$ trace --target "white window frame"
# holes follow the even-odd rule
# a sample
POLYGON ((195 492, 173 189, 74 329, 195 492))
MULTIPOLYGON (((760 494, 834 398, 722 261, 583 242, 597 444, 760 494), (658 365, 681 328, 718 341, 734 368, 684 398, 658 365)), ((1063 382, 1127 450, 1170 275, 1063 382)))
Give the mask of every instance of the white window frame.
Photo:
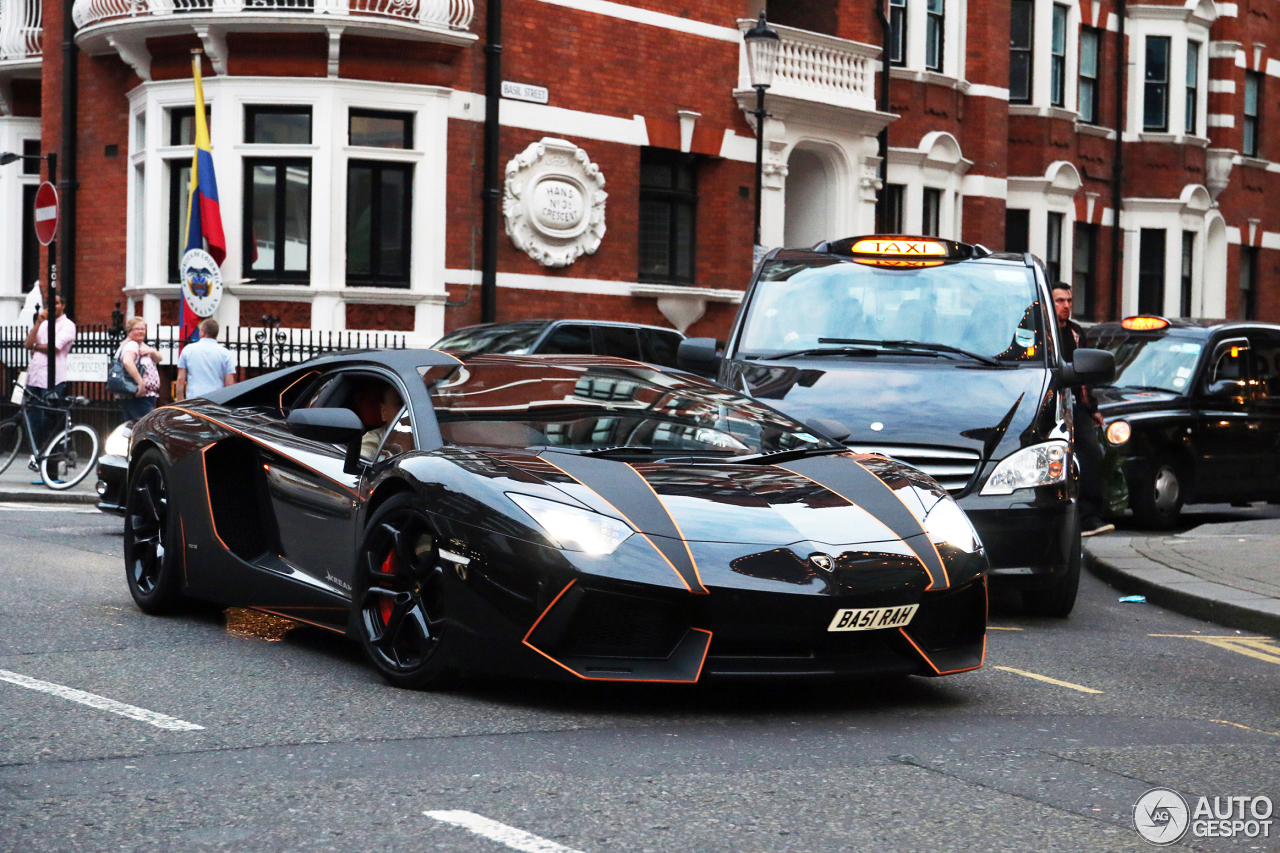
POLYGON ((1079 0, 1034 0, 1031 103, 1010 103, 1010 113, 1014 115, 1038 115, 1073 119, 1077 116, 1078 100, 1079 33, 1082 20, 1079 0), (1052 38, 1054 5, 1066 6, 1065 56, 1063 106, 1054 106, 1051 101, 1052 85, 1052 38))
POLYGON ((906 30, 905 61, 900 65, 894 64, 890 73, 895 77, 924 80, 944 78, 953 85, 964 78, 964 40, 966 36, 965 20, 968 0, 943 0, 943 60, 940 70, 927 69, 925 65, 927 41, 928 0, 906 0, 906 30))
POLYGON ((1132 5, 1127 7, 1128 15, 1126 30, 1129 46, 1130 69, 1124 141, 1162 141, 1208 145, 1208 104, 1210 52, 1208 46, 1210 42, 1209 27, 1216 18, 1216 11, 1210 3, 1203 2, 1197 7, 1132 5), (1143 110, 1145 54, 1147 36, 1169 37, 1170 41, 1170 61, 1168 91, 1168 130, 1163 132, 1143 130, 1143 110), (1195 134, 1186 134, 1186 81, 1188 40, 1200 43, 1195 125, 1198 130, 1195 134))
POLYGON ((904 185, 903 233, 916 236, 923 232, 923 204, 925 188, 941 190, 941 201, 939 215, 939 238, 961 240, 963 197, 961 189, 964 176, 972 165, 972 161, 965 159, 958 142, 951 134, 941 131, 926 133, 917 148, 889 148, 887 183, 904 185))
POLYGON ((1207 189, 1200 185, 1190 184, 1185 186, 1179 197, 1172 199, 1128 198, 1124 200, 1123 228, 1124 232, 1124 264, 1121 301, 1123 316, 1137 314, 1140 233, 1144 229, 1160 229, 1166 231, 1163 316, 1175 317, 1181 315, 1182 232, 1191 232, 1196 234, 1192 273, 1192 313, 1196 316, 1218 316, 1210 311, 1221 297, 1215 293, 1206 293, 1206 265, 1214 261, 1208 245, 1209 220, 1218 215, 1207 189))

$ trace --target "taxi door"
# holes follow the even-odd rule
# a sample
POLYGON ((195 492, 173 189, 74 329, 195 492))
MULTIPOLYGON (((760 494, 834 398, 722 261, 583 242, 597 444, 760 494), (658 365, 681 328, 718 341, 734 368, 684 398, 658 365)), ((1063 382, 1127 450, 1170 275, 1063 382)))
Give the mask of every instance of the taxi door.
POLYGON ((1250 370, 1255 392, 1252 407, 1261 429, 1259 467, 1256 473, 1260 481, 1253 499, 1274 499, 1280 495, 1280 332, 1269 330, 1257 330, 1246 333, 1250 343, 1250 370))
POLYGON ((1194 402, 1197 461, 1196 493, 1200 500, 1239 500, 1261 488, 1265 476, 1258 473, 1258 466, 1267 464, 1262 458, 1266 445, 1262 420, 1256 409, 1256 392, 1251 379, 1248 339, 1242 336, 1221 339, 1212 346, 1205 374, 1194 402))

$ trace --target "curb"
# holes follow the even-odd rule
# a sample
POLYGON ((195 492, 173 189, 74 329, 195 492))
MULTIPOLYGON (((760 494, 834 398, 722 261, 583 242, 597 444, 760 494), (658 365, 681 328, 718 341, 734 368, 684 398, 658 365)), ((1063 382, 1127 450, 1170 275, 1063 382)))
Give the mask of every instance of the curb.
POLYGON ((96 504, 100 498, 95 494, 88 494, 81 492, 69 492, 63 493, 50 490, 41 491, 0 491, 0 503, 83 504, 96 504))
POLYGON ((1194 576, 1151 562, 1148 569, 1131 569, 1121 568, 1090 553, 1086 548, 1084 555, 1085 566, 1096 576, 1122 592, 1145 595, 1149 603, 1189 616, 1229 628, 1280 636, 1280 601, 1259 596, 1252 599, 1241 599, 1242 591, 1219 584, 1201 581, 1194 576), (1186 578, 1186 582, 1162 583, 1143 576, 1147 573, 1180 575, 1186 578), (1178 589, 1181 585, 1196 586, 1198 590, 1178 589), (1248 606, 1255 601, 1260 607, 1248 606), (1215 593, 1226 597, 1213 597, 1215 593))

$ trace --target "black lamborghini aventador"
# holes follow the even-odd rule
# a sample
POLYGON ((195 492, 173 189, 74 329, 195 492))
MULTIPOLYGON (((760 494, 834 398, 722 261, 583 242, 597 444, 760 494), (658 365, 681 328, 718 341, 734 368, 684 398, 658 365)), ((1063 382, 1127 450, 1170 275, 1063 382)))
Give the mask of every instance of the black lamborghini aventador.
POLYGON ((433 349, 351 352, 318 359, 152 412, 132 430, 126 507, 125 556, 128 588, 144 612, 163 612, 187 597, 258 610, 350 635, 389 682, 406 687, 434 686, 461 672, 588 680, 694 682, 704 677, 946 675, 980 667, 985 647, 987 560, 972 526, 946 491, 920 472, 883 457, 855 455, 833 439, 760 403, 687 373, 600 356, 474 356, 461 360, 433 349))

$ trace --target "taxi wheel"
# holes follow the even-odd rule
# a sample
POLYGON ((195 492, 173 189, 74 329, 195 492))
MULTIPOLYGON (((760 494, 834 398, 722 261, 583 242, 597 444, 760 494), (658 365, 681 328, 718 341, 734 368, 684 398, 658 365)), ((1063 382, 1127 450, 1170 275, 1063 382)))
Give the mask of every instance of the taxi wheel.
POLYGON ((1032 615, 1053 618, 1067 618, 1072 611, 1076 600, 1081 572, 1082 549, 1080 536, 1078 530, 1071 543, 1073 549, 1065 571, 1052 586, 1042 589, 1024 591, 1022 595, 1025 610, 1032 615))
POLYGON ((423 689, 446 686, 456 675, 449 661, 444 603, 444 572, 440 565, 433 527, 415 495, 404 494, 394 496, 377 510, 367 526, 357 555, 356 575, 353 592, 352 628, 371 662, 388 682, 402 688, 423 689))
POLYGON ((160 614, 173 610, 181 599, 178 561, 182 559, 178 515, 169 497, 168 467, 162 454, 153 448, 144 454, 129 479, 125 504, 124 551, 128 589, 138 607, 148 614, 160 614))
POLYGON ((1171 459, 1165 457, 1156 459, 1147 470, 1134 493, 1133 513, 1142 526, 1152 529, 1163 530, 1172 528, 1177 524, 1183 503, 1184 495, 1177 467, 1171 459))

